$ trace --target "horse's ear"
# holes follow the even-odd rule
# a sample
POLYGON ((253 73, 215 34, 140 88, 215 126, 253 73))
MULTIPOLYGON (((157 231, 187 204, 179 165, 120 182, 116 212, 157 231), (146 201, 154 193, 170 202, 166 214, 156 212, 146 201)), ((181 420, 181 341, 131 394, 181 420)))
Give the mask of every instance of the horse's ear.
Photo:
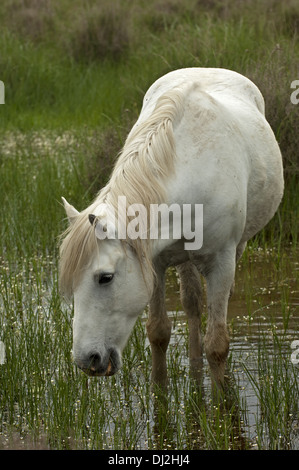
POLYGON ((96 218, 97 217, 93 214, 89 214, 88 216, 90 224, 93 225, 96 218))
POLYGON ((62 197, 62 199, 66 213, 67 216, 70 224, 73 224, 79 214, 79 212, 71 205, 67 202, 65 198, 62 197))

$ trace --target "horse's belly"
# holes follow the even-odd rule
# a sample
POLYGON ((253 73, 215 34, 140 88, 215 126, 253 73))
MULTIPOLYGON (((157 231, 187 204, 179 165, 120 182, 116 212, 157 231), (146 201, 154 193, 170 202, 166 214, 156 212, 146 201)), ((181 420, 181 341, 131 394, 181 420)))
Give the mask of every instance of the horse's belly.
POLYGON ((273 216, 281 200, 283 189, 283 181, 282 162, 279 148, 272 131, 260 112, 245 106, 238 119, 235 115, 222 116, 223 106, 219 105, 219 114, 215 115, 214 110, 204 108, 205 113, 199 112, 201 116, 196 122, 196 104, 193 98, 193 109, 191 107, 175 130, 177 156, 175 176, 168 182, 168 192, 171 202, 203 204, 204 230, 205 239, 215 247, 226 239, 237 243, 246 241, 265 226, 273 216))

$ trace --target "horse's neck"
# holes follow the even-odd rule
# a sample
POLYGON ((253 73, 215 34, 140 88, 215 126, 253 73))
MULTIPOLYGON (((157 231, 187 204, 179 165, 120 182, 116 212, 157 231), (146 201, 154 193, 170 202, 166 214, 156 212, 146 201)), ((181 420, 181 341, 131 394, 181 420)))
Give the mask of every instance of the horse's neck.
POLYGON ((152 241, 152 259, 154 264, 161 267, 162 269, 166 269, 168 267, 177 265, 187 261, 189 258, 188 251, 184 250, 184 244, 183 240, 165 240, 159 239, 152 241))

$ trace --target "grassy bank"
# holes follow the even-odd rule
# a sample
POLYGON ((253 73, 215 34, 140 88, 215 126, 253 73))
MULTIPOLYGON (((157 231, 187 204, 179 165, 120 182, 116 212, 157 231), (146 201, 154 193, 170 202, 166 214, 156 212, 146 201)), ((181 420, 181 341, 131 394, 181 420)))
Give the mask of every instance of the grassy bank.
MULTIPOLYGON (((285 198, 279 215, 266 231, 268 238, 279 237, 296 243, 298 234, 298 142, 299 130, 298 107, 290 102, 291 82, 299 77, 297 68, 299 51, 297 37, 299 11, 295 2, 278 3, 270 0, 263 2, 209 2, 201 3, 190 0, 183 3, 178 1, 126 2, 76 2, 76 9, 68 2, 26 0, 19 2, 2 2, 0 9, 3 27, 1 33, 0 79, 4 82, 6 103, 1 109, 2 138, 8 146, 16 130, 24 134, 25 146, 17 140, 17 151, 24 165, 31 163, 27 169, 24 183, 34 175, 36 162, 48 158, 34 146, 37 133, 52 131, 54 140, 71 131, 81 150, 72 152, 72 168, 80 175, 85 164, 91 175, 99 175, 94 186, 90 180, 80 181, 77 189, 63 182, 63 178, 46 179, 45 201, 38 195, 40 209, 31 213, 36 223, 43 217, 43 207, 51 205, 53 213, 58 211, 57 199, 46 196, 54 191, 59 201, 61 184, 65 186, 64 195, 75 202, 83 200, 79 208, 83 206, 106 180, 115 157, 121 147, 127 133, 138 115, 144 92, 155 79, 173 69, 191 66, 220 67, 230 68, 248 76, 259 86, 265 98, 267 117, 276 135, 282 150, 287 181, 285 198), (27 164, 22 154, 23 150, 26 154, 27 164), (90 139, 94 141, 91 148, 90 139)), ((13 187, 6 158, 2 155, 1 160, 6 181, 5 194, 9 194, 6 186, 13 187)), ((39 179, 42 185, 49 165, 62 167, 62 163, 54 158, 43 165, 39 179)), ((50 231, 45 247, 53 237, 50 231)), ((37 230, 36 244, 40 242, 40 235, 37 230)))
MULTIPOLYGON (((299 446, 294 434, 298 428, 298 371, 289 361, 291 340, 298 339, 297 319, 299 195, 298 179, 299 107, 290 102, 291 82, 298 79, 298 43, 299 9, 295 1, 277 2, 273 0, 240 2, 158 0, 104 1, 5 1, 0 4, 0 78, 5 84, 5 105, 0 107, 0 271, 0 339, 6 346, 6 362, 0 366, 0 447, 105 448, 294 448, 299 446), (230 370, 241 369, 260 405, 255 426, 248 427, 248 405, 237 375, 232 389, 235 400, 224 409, 211 403, 209 393, 206 400, 201 402, 188 377, 187 352, 187 328, 176 313, 173 319, 175 337, 169 362, 171 381, 168 409, 158 406, 149 386, 151 359, 143 322, 138 323, 126 351, 123 372, 108 380, 89 380, 73 366, 71 356, 71 328, 72 308, 64 303, 59 295, 57 283, 57 240, 65 225, 61 196, 65 197, 80 210, 84 209, 109 176, 113 162, 139 112, 144 92, 155 79, 173 69, 190 66, 219 67, 231 68, 251 78, 260 88, 265 98, 267 117, 279 141, 283 155, 286 181, 285 195, 278 213, 265 230, 254 239, 243 260, 243 270, 255 270, 251 255, 259 246, 263 251, 274 250, 264 270, 273 274, 273 287, 279 294, 279 310, 283 312, 282 334, 276 333, 276 314, 268 318, 275 349, 283 351, 274 362, 262 335, 265 325, 259 325, 259 352, 252 339, 253 364, 244 359, 244 351, 230 357, 230 370)), ((245 336, 250 334, 256 299, 263 313, 267 311, 249 278, 245 283, 241 311, 251 308, 245 336)), ((233 320, 230 325, 233 333, 236 324, 233 320)), ((178 303, 172 309, 179 311, 178 303)))

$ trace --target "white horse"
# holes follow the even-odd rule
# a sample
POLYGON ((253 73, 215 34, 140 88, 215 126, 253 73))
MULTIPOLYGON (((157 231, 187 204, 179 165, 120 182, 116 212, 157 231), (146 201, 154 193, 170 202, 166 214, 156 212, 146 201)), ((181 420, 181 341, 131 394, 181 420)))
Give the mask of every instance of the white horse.
MULTIPOLYGON (((189 322, 189 348, 191 369, 196 372, 201 369, 203 345, 210 367, 212 377, 216 384, 223 384, 229 341, 226 323, 228 302, 234 279, 236 263, 245 248, 246 242, 267 224, 277 210, 283 194, 283 174, 281 153, 273 133, 265 118, 263 97, 257 87, 249 80, 238 73, 223 69, 191 68, 171 72, 155 82, 146 93, 139 118, 129 134, 108 183, 89 207, 80 213, 63 199, 70 224, 62 242, 60 252, 60 283, 65 294, 74 295, 73 356, 78 366, 90 375, 113 375, 121 366, 121 355, 137 318, 149 303, 149 315, 147 330, 152 350, 152 381, 164 385, 166 378, 166 354, 171 332, 171 324, 165 309, 164 288, 165 271, 170 266, 176 266, 180 279, 181 301, 189 322), (184 239, 161 238, 153 240, 149 237, 122 240, 117 236, 100 240, 96 235, 97 227, 107 228, 110 217, 104 207, 113 207, 117 211, 118 196, 126 196, 127 207, 135 203, 141 204, 149 211, 152 204, 203 205, 203 243, 198 250, 185 250, 184 239), (206 279, 208 318, 204 342, 201 336, 201 274, 206 279)), ((197 223, 192 211, 193 226, 197 223)))

